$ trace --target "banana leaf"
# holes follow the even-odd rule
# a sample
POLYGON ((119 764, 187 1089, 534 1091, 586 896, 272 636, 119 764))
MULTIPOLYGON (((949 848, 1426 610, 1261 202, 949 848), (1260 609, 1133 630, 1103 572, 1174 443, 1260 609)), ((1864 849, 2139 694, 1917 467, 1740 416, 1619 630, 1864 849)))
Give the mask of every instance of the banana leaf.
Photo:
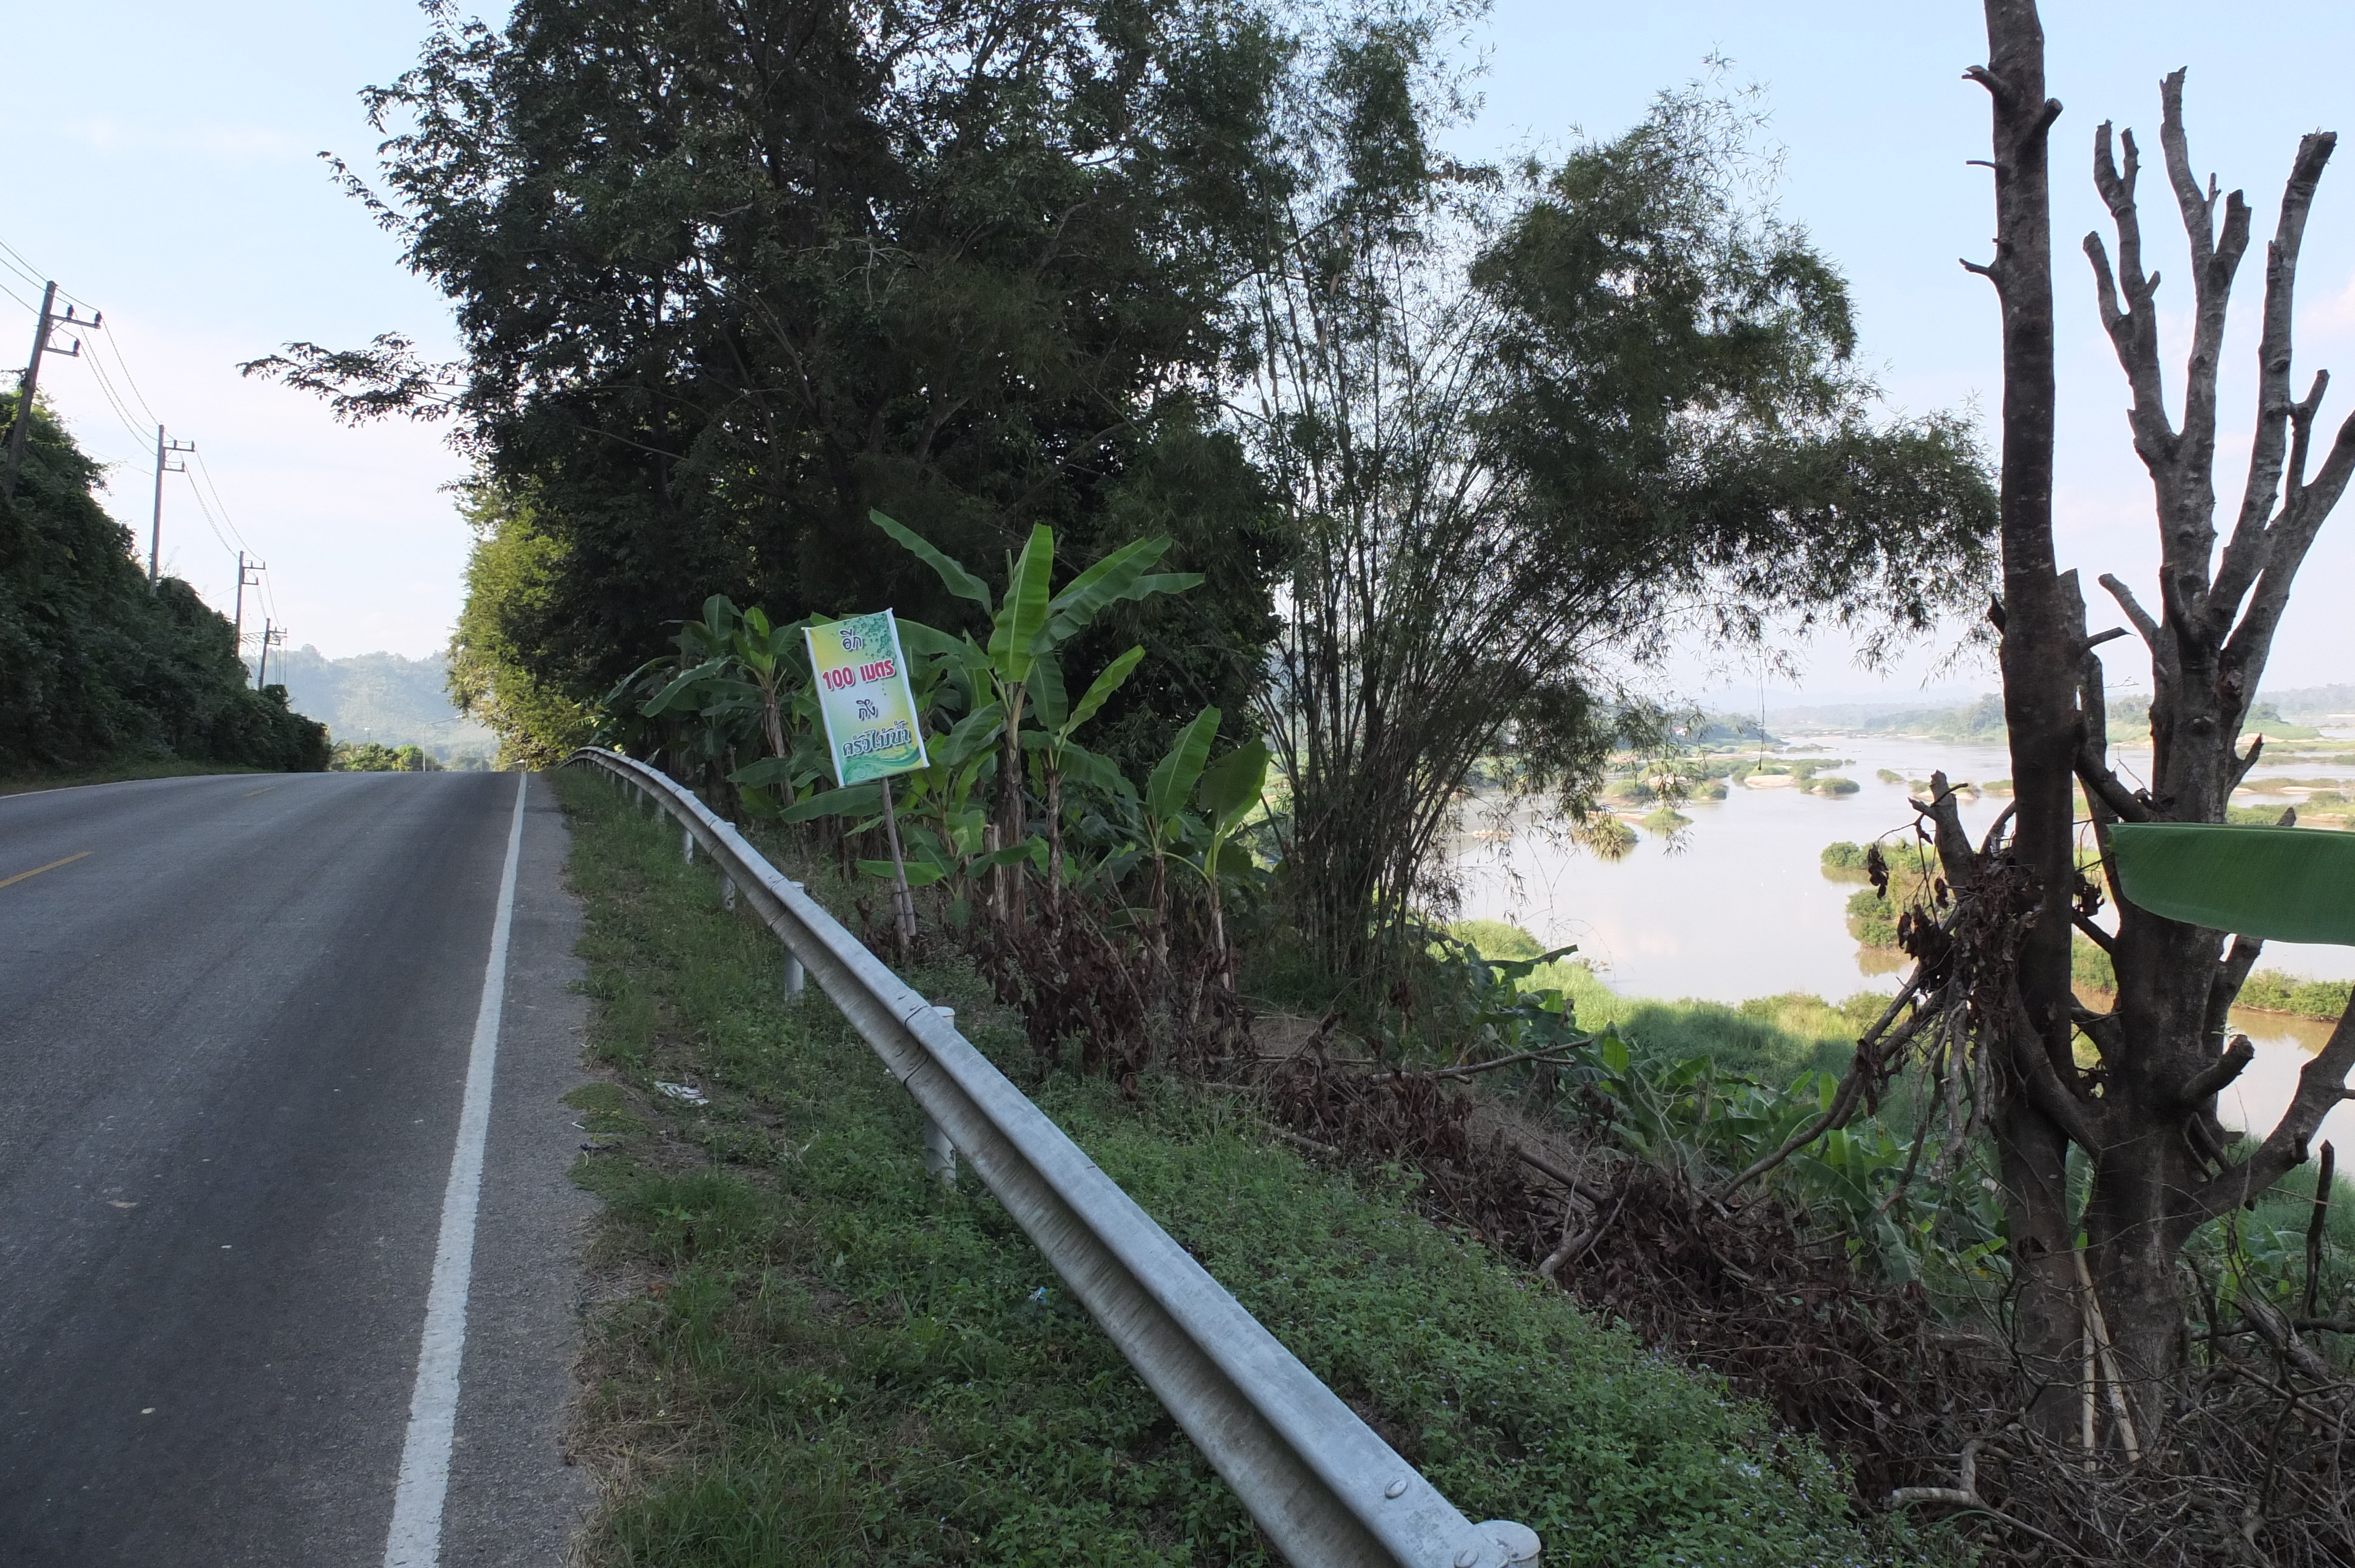
POLYGON ((951 592, 979 606, 986 613, 993 608, 988 588, 963 566, 901 524, 879 511, 870 509, 870 520, 896 541, 932 568, 951 592))
POLYGON ((879 788, 873 783, 822 790, 785 810, 779 820, 787 822, 807 821, 828 815, 862 814, 879 811, 881 801, 879 788))
POLYGON ((1179 736, 1167 755, 1153 770, 1148 780, 1146 799, 1147 810, 1156 821, 1167 822, 1177 817, 1193 791, 1204 768, 1222 715, 1216 706, 1206 706, 1179 736))
POLYGON ((1035 525, 1019 556, 1013 563, 1004 600, 996 617, 988 651, 996 677, 1009 684, 1028 681, 1039 636, 1047 625, 1054 544, 1052 529, 1044 524, 1035 525))
POLYGON ((2355 945, 2355 835, 2317 830, 2249 825, 2142 823, 2116 825, 2111 832, 2126 898, 2147 911, 2181 922, 2272 940, 2355 945))
MULTIPOLYGON (((923 886, 941 880, 947 874, 947 869, 938 864, 910 860, 903 865, 905 880, 910 888, 923 886)), ((893 880, 896 868, 891 861, 862 859, 857 863, 860 871, 868 876, 885 880, 893 880)))
POLYGON ((1255 738, 1204 769, 1196 796, 1203 809, 1209 813, 1213 830, 1221 835, 1231 834, 1249 812, 1260 804, 1271 754, 1263 742, 1255 738))
POLYGON ((1044 640, 1050 644, 1065 641, 1087 625, 1103 609, 1129 596, 1148 567, 1171 547, 1172 540, 1167 536, 1138 540, 1117 548, 1074 577, 1049 604, 1050 623, 1044 630, 1044 640))

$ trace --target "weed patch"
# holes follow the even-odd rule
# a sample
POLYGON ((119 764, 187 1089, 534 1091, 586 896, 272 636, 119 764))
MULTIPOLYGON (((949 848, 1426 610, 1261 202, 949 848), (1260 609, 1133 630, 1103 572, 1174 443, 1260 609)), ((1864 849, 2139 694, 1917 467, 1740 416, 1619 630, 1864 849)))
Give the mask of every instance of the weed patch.
MULTIPOLYGON (((781 995, 782 954, 756 922, 720 911, 710 869, 680 864, 676 829, 635 816, 600 779, 573 774, 559 780, 575 824, 574 884, 586 902, 594 1052, 612 1075, 574 1096, 593 1145, 579 1173, 610 1205, 595 1259, 607 1278, 632 1282, 592 1322, 575 1445, 606 1489, 589 1554, 599 1564, 795 1564, 863 1557, 914 1563, 1258 1564, 1273 1561, 1241 1510, 998 1205, 972 1181, 949 1192, 923 1176, 919 1112, 826 1001, 781 995), (664 1082, 701 1089, 702 1106, 670 1097, 664 1082)), ((1322 1171, 1278 1146, 1250 1107, 1147 1072, 1132 1100, 1102 1080, 1058 1074, 1030 1090, 1042 1107, 1292 1349, 1471 1516, 1521 1519, 1546 1537, 1549 1563, 1827 1563, 1879 1560, 1849 1521, 1846 1480, 1814 1446, 1780 1435, 1764 1414, 1415 1213, 1405 1176, 1322 1171)), ((1031 1062, 1020 1021, 991 1005, 969 968, 945 959, 909 974, 1002 1066, 1031 1062)))

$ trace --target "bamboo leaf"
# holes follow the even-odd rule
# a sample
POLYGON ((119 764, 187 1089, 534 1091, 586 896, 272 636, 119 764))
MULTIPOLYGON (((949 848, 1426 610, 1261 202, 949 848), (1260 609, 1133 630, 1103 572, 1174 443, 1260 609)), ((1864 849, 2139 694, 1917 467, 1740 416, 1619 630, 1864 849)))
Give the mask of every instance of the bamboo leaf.
POLYGON ((2355 835, 2264 826, 2141 823, 2115 825, 2111 832, 2126 897, 2143 908, 2172 920, 2275 940, 2355 945, 2355 835))
POLYGON ((986 614, 992 609, 991 595, 986 584, 957 562, 901 524, 877 510, 870 509, 870 521, 934 570, 951 592, 977 605, 986 614))

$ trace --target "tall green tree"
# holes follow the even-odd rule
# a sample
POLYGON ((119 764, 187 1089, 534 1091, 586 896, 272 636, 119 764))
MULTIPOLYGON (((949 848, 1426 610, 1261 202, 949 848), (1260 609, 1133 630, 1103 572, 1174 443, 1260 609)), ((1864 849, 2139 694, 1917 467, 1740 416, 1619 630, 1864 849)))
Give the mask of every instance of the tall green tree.
POLYGON ((978 622, 866 524, 879 506, 964 559, 994 559, 1045 523, 1080 560, 1139 532, 1169 532, 1179 565, 1209 572, 1213 592, 1140 609, 1102 635, 1160 644, 1178 690, 1140 685, 1108 719, 1116 733, 1130 705, 1241 699, 1259 673, 1277 536, 1242 453, 1205 412, 1235 279, 1249 271, 1283 175, 1270 118, 1286 48, 1259 11, 1231 0, 524 0, 498 30, 442 14, 417 67, 368 99, 382 127, 382 198, 351 180, 455 305, 465 359, 430 366, 396 335, 348 353, 300 344, 251 367, 332 395, 345 416, 452 415, 494 484, 529 486, 544 587, 540 607, 502 605, 528 678, 572 701, 602 694, 660 633, 665 611, 721 591, 786 619, 887 605, 946 626, 978 622))
POLYGON ((1265 717, 1294 799, 1285 873, 1305 930, 1316 948, 1354 968, 1433 886, 1434 850, 1474 760, 1510 746, 1529 785, 1551 787, 1582 814, 1604 752, 1636 716, 1614 700, 1607 672, 1657 652, 1680 625, 1753 642, 1770 626, 1830 620, 1860 633, 1869 653, 1975 599, 1986 581, 1994 495, 1966 428, 1955 419, 1891 420, 1851 361, 1855 332, 1845 284, 1806 238, 1742 199, 1746 125, 1702 92, 1668 95, 1626 135, 1515 175, 1451 164, 1432 139, 1465 101, 1428 17, 1348 29, 1303 68, 1294 134, 1305 152, 1279 260, 1256 281, 1254 370, 1234 409, 1299 534, 1265 717))

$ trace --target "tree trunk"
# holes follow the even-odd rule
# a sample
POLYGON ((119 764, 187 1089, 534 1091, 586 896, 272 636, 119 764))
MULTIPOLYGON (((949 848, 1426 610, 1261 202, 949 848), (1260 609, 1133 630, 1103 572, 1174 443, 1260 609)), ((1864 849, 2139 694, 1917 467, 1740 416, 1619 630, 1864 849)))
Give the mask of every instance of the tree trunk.
POLYGON ((2004 376, 2000 499, 2003 600, 1996 611, 2017 809, 2009 853, 2030 877, 2036 906, 2019 936, 2016 982, 2022 1012, 1997 1028, 2012 1060, 1999 1075, 2004 1101, 1995 1119, 2016 1281, 2014 1332, 2034 1394, 2031 1415, 2056 1430, 2073 1409, 2071 1361, 2078 1336, 2071 1224, 2065 1202, 2066 1132, 2032 1091, 2047 1065, 2069 1093, 2073 1028, 2071 1019, 2073 768, 2078 731, 2076 628, 2056 566, 2051 528, 2055 392, 2048 153, 2049 131, 2062 106, 2045 96, 2042 30, 2034 0, 1986 0, 1989 63, 1969 72, 1991 95, 1997 213, 1996 256, 1978 270, 1995 282, 2001 309, 2004 376))

